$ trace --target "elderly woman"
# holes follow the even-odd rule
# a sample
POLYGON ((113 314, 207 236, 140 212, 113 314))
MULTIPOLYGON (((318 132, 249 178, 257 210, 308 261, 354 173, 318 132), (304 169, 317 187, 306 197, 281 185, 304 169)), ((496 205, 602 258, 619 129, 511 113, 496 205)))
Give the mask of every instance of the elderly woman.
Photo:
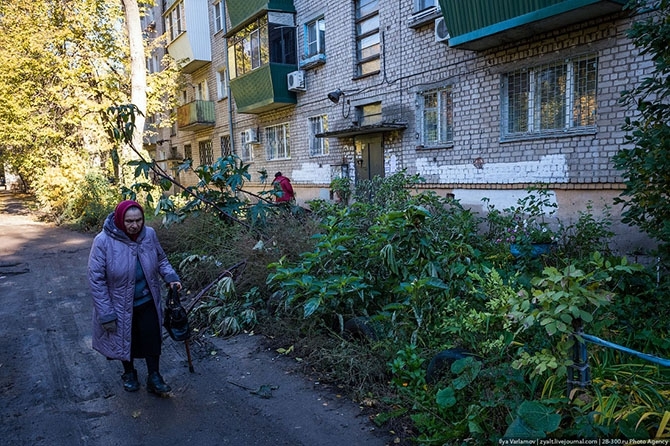
POLYGON ((107 217, 102 230, 94 239, 88 262, 88 276, 94 302, 92 347, 111 360, 121 360, 124 371, 122 377, 124 390, 131 392, 139 390, 140 385, 134 363, 134 358, 144 358, 147 366, 147 391, 160 396, 167 396, 171 390, 162 377, 159 370, 159 360, 161 352, 161 331, 163 315, 161 301, 161 278, 172 287, 181 288, 180 279, 169 262, 153 228, 144 226, 144 209, 135 201, 127 200, 118 204, 114 212, 107 217))

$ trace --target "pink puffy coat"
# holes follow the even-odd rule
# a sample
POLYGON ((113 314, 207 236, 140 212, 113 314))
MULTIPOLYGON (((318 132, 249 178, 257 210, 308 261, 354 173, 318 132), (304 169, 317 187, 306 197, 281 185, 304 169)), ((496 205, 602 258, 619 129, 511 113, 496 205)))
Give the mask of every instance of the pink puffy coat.
POLYGON ((136 241, 132 241, 126 234, 114 225, 113 213, 107 217, 103 229, 94 239, 88 261, 88 276, 94 304, 92 347, 110 359, 130 360, 131 350, 131 333, 136 264, 138 256, 156 307, 161 328, 163 316, 161 300, 161 277, 167 283, 179 281, 179 277, 169 262, 153 228, 144 226, 136 241), (101 324, 117 320, 117 329, 115 333, 107 333, 101 324))

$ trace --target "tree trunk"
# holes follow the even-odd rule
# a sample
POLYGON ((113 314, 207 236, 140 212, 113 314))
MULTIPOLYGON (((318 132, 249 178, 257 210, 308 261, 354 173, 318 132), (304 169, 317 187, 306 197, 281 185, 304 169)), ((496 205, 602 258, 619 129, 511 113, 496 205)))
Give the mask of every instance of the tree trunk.
MULTIPOLYGON (((144 42, 140 17, 140 12, 137 0, 122 0, 124 11, 130 52, 131 84, 131 103, 135 105, 142 114, 138 114, 135 118, 136 129, 133 134, 133 144, 134 148, 142 153, 143 149, 143 136, 147 103, 147 80, 144 50, 144 42)), ((137 155, 130 150, 126 151, 130 153, 123 153, 122 160, 137 159, 137 155)))

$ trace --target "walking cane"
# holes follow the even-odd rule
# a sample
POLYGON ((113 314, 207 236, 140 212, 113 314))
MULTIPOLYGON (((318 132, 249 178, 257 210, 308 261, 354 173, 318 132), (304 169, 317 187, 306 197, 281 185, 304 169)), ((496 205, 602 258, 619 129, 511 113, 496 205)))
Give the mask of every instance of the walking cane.
POLYGON ((194 373, 194 369, 191 356, 190 348, 189 339, 186 339, 184 342, 186 350, 189 368, 189 373, 194 373))

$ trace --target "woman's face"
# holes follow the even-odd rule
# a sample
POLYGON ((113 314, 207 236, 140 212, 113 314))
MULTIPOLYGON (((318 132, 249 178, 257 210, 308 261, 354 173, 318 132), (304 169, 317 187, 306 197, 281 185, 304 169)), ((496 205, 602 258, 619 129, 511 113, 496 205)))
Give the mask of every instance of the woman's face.
POLYGON ((144 220, 142 212, 139 208, 135 207, 130 207, 126 212, 124 216, 124 224, 126 232, 131 235, 135 235, 139 233, 142 229, 144 220))

